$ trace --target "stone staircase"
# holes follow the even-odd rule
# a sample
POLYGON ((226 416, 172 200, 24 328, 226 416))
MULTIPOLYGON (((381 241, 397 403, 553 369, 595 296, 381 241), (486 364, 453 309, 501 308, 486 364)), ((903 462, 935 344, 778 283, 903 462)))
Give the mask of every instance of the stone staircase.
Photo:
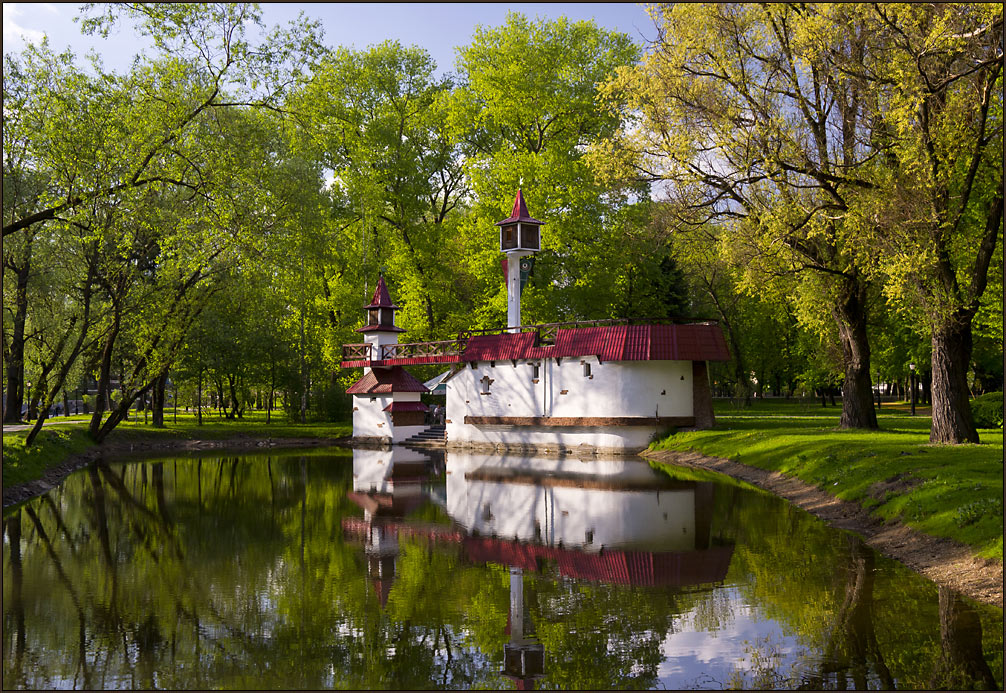
POLYGON ((408 446, 445 447, 447 438, 446 433, 446 426, 442 424, 432 425, 432 426, 404 441, 402 444, 408 446))

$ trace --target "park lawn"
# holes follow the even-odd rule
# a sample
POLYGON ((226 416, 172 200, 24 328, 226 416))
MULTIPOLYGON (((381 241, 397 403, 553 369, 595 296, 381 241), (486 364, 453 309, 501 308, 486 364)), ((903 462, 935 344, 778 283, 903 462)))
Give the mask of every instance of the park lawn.
POLYGON ((1003 430, 980 429, 981 444, 953 446, 929 445, 928 437, 930 418, 883 412, 878 418, 881 431, 840 430, 836 414, 833 421, 804 417, 784 411, 754 415, 750 411, 733 415, 718 407, 715 429, 675 434, 651 444, 653 450, 694 451, 793 476, 814 485, 843 500, 856 502, 881 519, 897 519, 926 534, 950 538, 972 547, 977 556, 1002 560, 1003 538, 1003 430))
MULTIPOLYGON (((122 422, 106 439, 108 444, 176 440, 221 440, 233 438, 317 438, 334 440, 352 435, 352 423, 290 423, 282 412, 273 412, 272 421, 267 425, 265 412, 247 412, 243 419, 229 420, 204 414, 202 427, 198 424, 194 415, 179 413, 176 421, 169 411, 165 413, 165 428, 158 429, 137 419, 122 422)), ((63 425, 45 427, 29 449, 24 444, 28 431, 3 432, 2 458, 3 488, 41 478, 47 469, 61 464, 73 456, 84 452, 95 446, 87 435, 87 418, 81 416, 56 419, 63 425)))

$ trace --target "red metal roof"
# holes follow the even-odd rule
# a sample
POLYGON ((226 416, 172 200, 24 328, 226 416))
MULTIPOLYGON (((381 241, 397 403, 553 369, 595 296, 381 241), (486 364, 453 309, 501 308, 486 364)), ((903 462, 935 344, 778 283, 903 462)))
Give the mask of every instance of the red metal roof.
POLYGON ((727 361, 730 357, 721 329, 714 324, 614 325, 557 330, 554 346, 534 346, 535 334, 531 332, 473 336, 468 341, 460 360, 466 362, 517 359, 522 360, 587 356, 599 356, 602 361, 676 360, 709 361, 727 361))
POLYGON ((383 411, 398 412, 414 411, 424 412, 428 411, 428 406, 420 402, 416 401, 400 402, 393 402, 384 408, 383 411))
MULTIPOLYGON (((619 324, 596 326, 555 328, 555 344, 534 346, 540 332, 530 331, 511 333, 477 335, 453 341, 440 354, 426 344, 401 345, 397 347, 424 347, 425 351, 418 351, 407 357, 369 361, 359 358, 357 351, 345 352, 351 357, 340 364, 344 368, 372 365, 396 366, 484 361, 531 360, 588 356, 598 356, 603 361, 679 360, 686 361, 729 361, 730 355, 722 332, 718 324, 697 322, 684 324, 635 325, 619 324), (464 344, 458 356, 458 344, 464 344)), ((413 353, 405 349, 402 353, 413 353)))
POLYGON ((530 332, 509 333, 490 335, 480 335, 469 338, 460 357, 461 361, 488 361, 530 358, 525 355, 534 350, 535 333, 530 332))
POLYGON ((360 395, 389 394, 395 392, 429 392, 423 383, 399 366, 394 366, 388 369, 374 368, 346 390, 348 394, 360 395))
POLYGON ((398 308, 392 302, 382 274, 379 278, 373 295, 371 303, 363 308, 398 308))
POLYGON ((514 222, 531 223, 541 225, 544 223, 535 219, 530 216, 522 195, 522 191, 519 189, 514 201, 513 210, 510 217, 496 223, 496 225, 501 225, 514 222))

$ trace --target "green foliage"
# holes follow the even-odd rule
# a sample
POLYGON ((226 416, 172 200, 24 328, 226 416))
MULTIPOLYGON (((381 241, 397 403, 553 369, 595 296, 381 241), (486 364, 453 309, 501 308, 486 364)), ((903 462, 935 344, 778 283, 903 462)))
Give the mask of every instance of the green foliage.
POLYGON ((1004 408, 1003 391, 987 393, 971 400, 971 406, 976 426, 983 428, 1003 428, 1003 412, 1004 408))

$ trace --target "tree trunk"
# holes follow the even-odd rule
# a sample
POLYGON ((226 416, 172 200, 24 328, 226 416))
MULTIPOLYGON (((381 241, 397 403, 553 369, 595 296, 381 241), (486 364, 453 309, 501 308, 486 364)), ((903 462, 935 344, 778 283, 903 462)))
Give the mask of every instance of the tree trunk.
POLYGON ((152 425, 156 428, 164 428, 164 413, 165 391, 168 374, 167 368, 157 377, 152 394, 152 425))
POLYGON ((932 332, 932 421, 930 442, 951 444, 978 443, 979 439, 970 407, 967 374, 972 352, 972 311, 962 309, 932 332))
POLYGON ((831 310, 838 328, 842 348, 845 377, 842 392, 843 398, 841 420, 841 428, 853 428, 876 429, 878 425, 872 397, 872 385, 870 373, 870 349, 867 334, 866 286, 856 277, 843 277, 840 296, 831 310))
POLYGON ((10 346, 6 354, 6 388, 4 408, 3 423, 15 423, 21 421, 21 411, 24 401, 24 336, 28 305, 27 290, 30 269, 31 243, 30 239, 26 241, 25 253, 22 266, 15 268, 4 259, 5 266, 15 269, 17 281, 15 291, 15 311, 13 317, 13 328, 10 346))
POLYGON ((230 410, 227 414, 227 418, 232 420, 240 417, 240 408, 236 385, 236 377, 232 374, 228 374, 227 377, 229 393, 230 393, 230 410))
POLYGON ((200 367, 197 379, 197 399, 196 403, 197 417, 197 421, 200 426, 203 424, 202 417, 202 393, 203 371, 200 367))
POLYGON ((112 354, 114 343, 120 326, 121 316, 116 309, 113 318, 113 324, 105 343, 101 358, 94 409, 89 426, 89 436, 96 441, 101 427, 103 414, 110 405, 110 386, 112 354))

